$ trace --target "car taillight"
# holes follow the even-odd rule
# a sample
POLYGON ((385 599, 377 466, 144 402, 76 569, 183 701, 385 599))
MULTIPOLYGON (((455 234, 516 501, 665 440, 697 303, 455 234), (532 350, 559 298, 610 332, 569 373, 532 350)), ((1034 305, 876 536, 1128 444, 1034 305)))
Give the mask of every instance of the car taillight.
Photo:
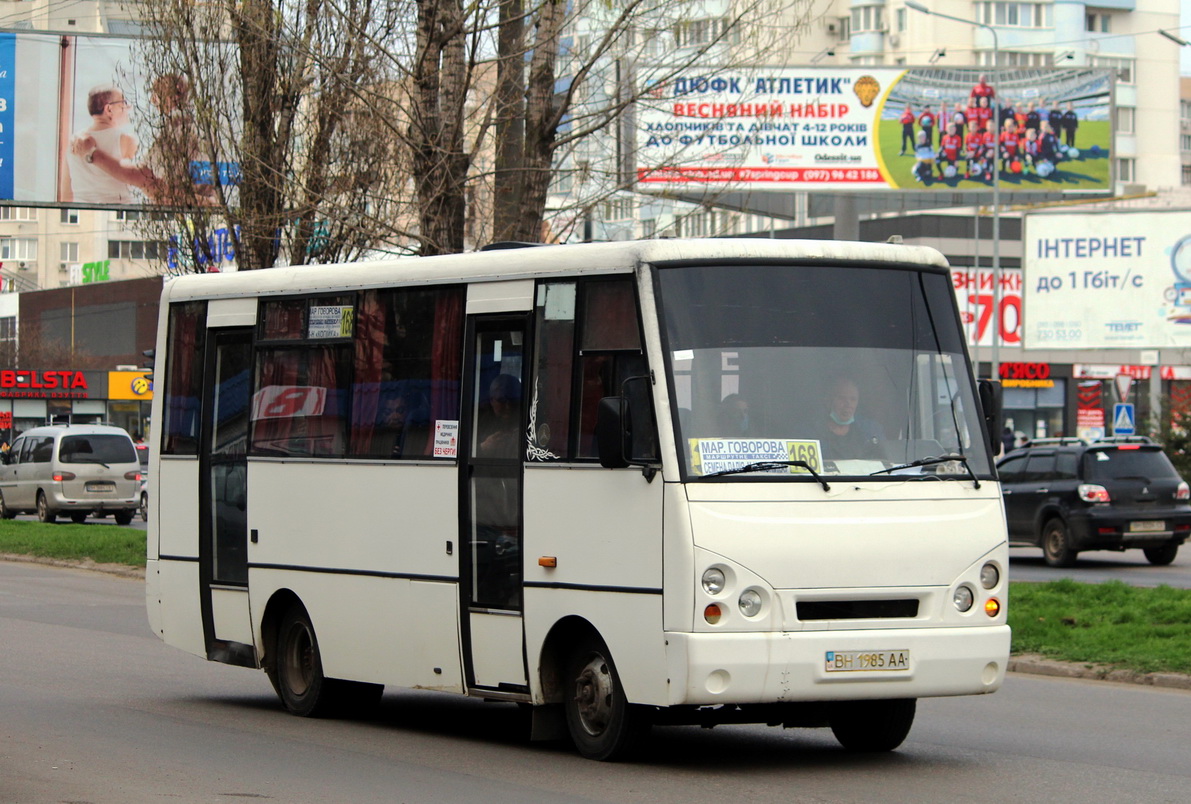
POLYGON ((135 471, 125 472, 124 478, 127 480, 139 481, 142 479, 142 475, 138 472, 135 471))
POLYGON ((1109 492, 1103 486, 1090 484, 1081 484, 1078 488, 1078 492, 1079 496, 1083 501, 1091 503, 1107 503, 1112 501, 1109 492))
POLYGON ((53 481, 58 482, 73 480, 77 477, 74 473, 62 471, 64 472, 55 472, 52 476, 53 481))
POLYGON ((1175 499, 1180 500, 1186 500, 1191 499, 1191 488, 1186 481, 1179 482, 1179 484, 1175 493, 1175 499))

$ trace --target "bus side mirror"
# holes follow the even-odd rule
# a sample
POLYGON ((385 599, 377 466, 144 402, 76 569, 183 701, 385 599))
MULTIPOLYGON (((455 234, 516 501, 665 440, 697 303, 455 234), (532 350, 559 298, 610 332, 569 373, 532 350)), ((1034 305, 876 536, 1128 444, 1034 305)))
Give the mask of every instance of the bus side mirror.
POLYGON ((997 455, 1001 447, 1000 438, 1002 426, 1002 411, 1003 389, 1000 381, 990 380, 978 380, 978 386, 979 398, 985 426, 986 439, 992 458, 997 455))
POLYGON ((621 468, 632 465, 646 466, 647 477, 652 478, 650 470, 659 460, 656 434, 657 430, 650 392, 652 379, 647 375, 627 378, 622 384, 621 396, 601 398, 597 411, 596 440, 600 463, 606 468, 621 468))

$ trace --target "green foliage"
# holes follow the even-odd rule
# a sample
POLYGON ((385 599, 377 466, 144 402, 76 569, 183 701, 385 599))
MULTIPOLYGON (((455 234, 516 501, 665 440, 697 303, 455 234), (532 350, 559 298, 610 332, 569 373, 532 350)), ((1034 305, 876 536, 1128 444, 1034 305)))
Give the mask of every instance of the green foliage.
POLYGON ((1136 588, 1117 581, 1100 584, 1084 584, 1065 579, 1045 584, 1012 583, 1008 612, 1013 634, 1013 653, 1034 653, 1062 661, 1101 664, 1144 672, 1157 671, 1191 673, 1191 591, 1163 586, 1155 588, 1136 588))
MULTIPOLYGON (((1164 446, 1164 450, 1179 473, 1185 479, 1191 478, 1191 413, 1184 411, 1174 411, 1156 424, 1151 420, 1150 425, 1151 436, 1164 446)), ((1167 396, 1162 399, 1162 410, 1172 411, 1171 399, 1167 396)))
POLYGON ((100 524, 47 524, 33 522, 0 520, 0 553, 18 554, 65 560, 91 560, 97 563, 112 563, 144 568, 146 562, 146 532, 132 527, 100 524))

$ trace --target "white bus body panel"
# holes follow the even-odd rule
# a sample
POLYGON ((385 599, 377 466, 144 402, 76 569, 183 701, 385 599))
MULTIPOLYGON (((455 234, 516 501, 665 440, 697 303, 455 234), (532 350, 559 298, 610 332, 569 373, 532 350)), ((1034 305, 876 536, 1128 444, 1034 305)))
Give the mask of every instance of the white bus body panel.
POLYGON ((657 671, 664 663, 662 623, 662 498, 664 485, 660 476, 647 483, 639 470, 609 470, 592 466, 527 465, 524 474, 525 626, 532 692, 539 701, 537 662, 545 638, 562 614, 583 618, 596 628, 614 657, 628 698, 638 702, 663 703, 669 696, 664 677, 657 671), (550 568, 539 566, 539 557, 555 557, 558 566, 550 568))
POLYGON ((249 544, 249 584, 257 653, 264 650, 260 624, 268 602, 280 588, 294 592, 306 608, 318 638, 324 672, 330 677, 432 689, 463 690, 458 640, 458 549, 457 468, 453 464, 351 463, 249 459, 249 529, 258 540, 249 544))
POLYGON ((162 593, 147 595, 147 604, 150 609, 149 619, 156 633, 169 644, 204 658, 207 654, 202 624, 198 557, 199 541, 198 486, 199 460, 195 457, 162 456, 156 463, 156 470, 152 476, 153 490, 152 516, 148 534, 149 556, 161 559, 147 563, 146 574, 162 593), (162 498, 170 501, 167 506, 160 505, 162 498))

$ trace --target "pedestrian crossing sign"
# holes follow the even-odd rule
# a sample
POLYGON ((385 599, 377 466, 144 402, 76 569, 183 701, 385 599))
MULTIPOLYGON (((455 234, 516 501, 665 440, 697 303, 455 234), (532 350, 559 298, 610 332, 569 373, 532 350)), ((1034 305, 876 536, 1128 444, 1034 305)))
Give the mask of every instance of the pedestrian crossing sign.
POLYGON ((1114 405, 1113 426, 1113 431, 1115 435, 1133 435, 1135 432, 1135 420, 1134 405, 1131 403, 1118 403, 1114 405))

